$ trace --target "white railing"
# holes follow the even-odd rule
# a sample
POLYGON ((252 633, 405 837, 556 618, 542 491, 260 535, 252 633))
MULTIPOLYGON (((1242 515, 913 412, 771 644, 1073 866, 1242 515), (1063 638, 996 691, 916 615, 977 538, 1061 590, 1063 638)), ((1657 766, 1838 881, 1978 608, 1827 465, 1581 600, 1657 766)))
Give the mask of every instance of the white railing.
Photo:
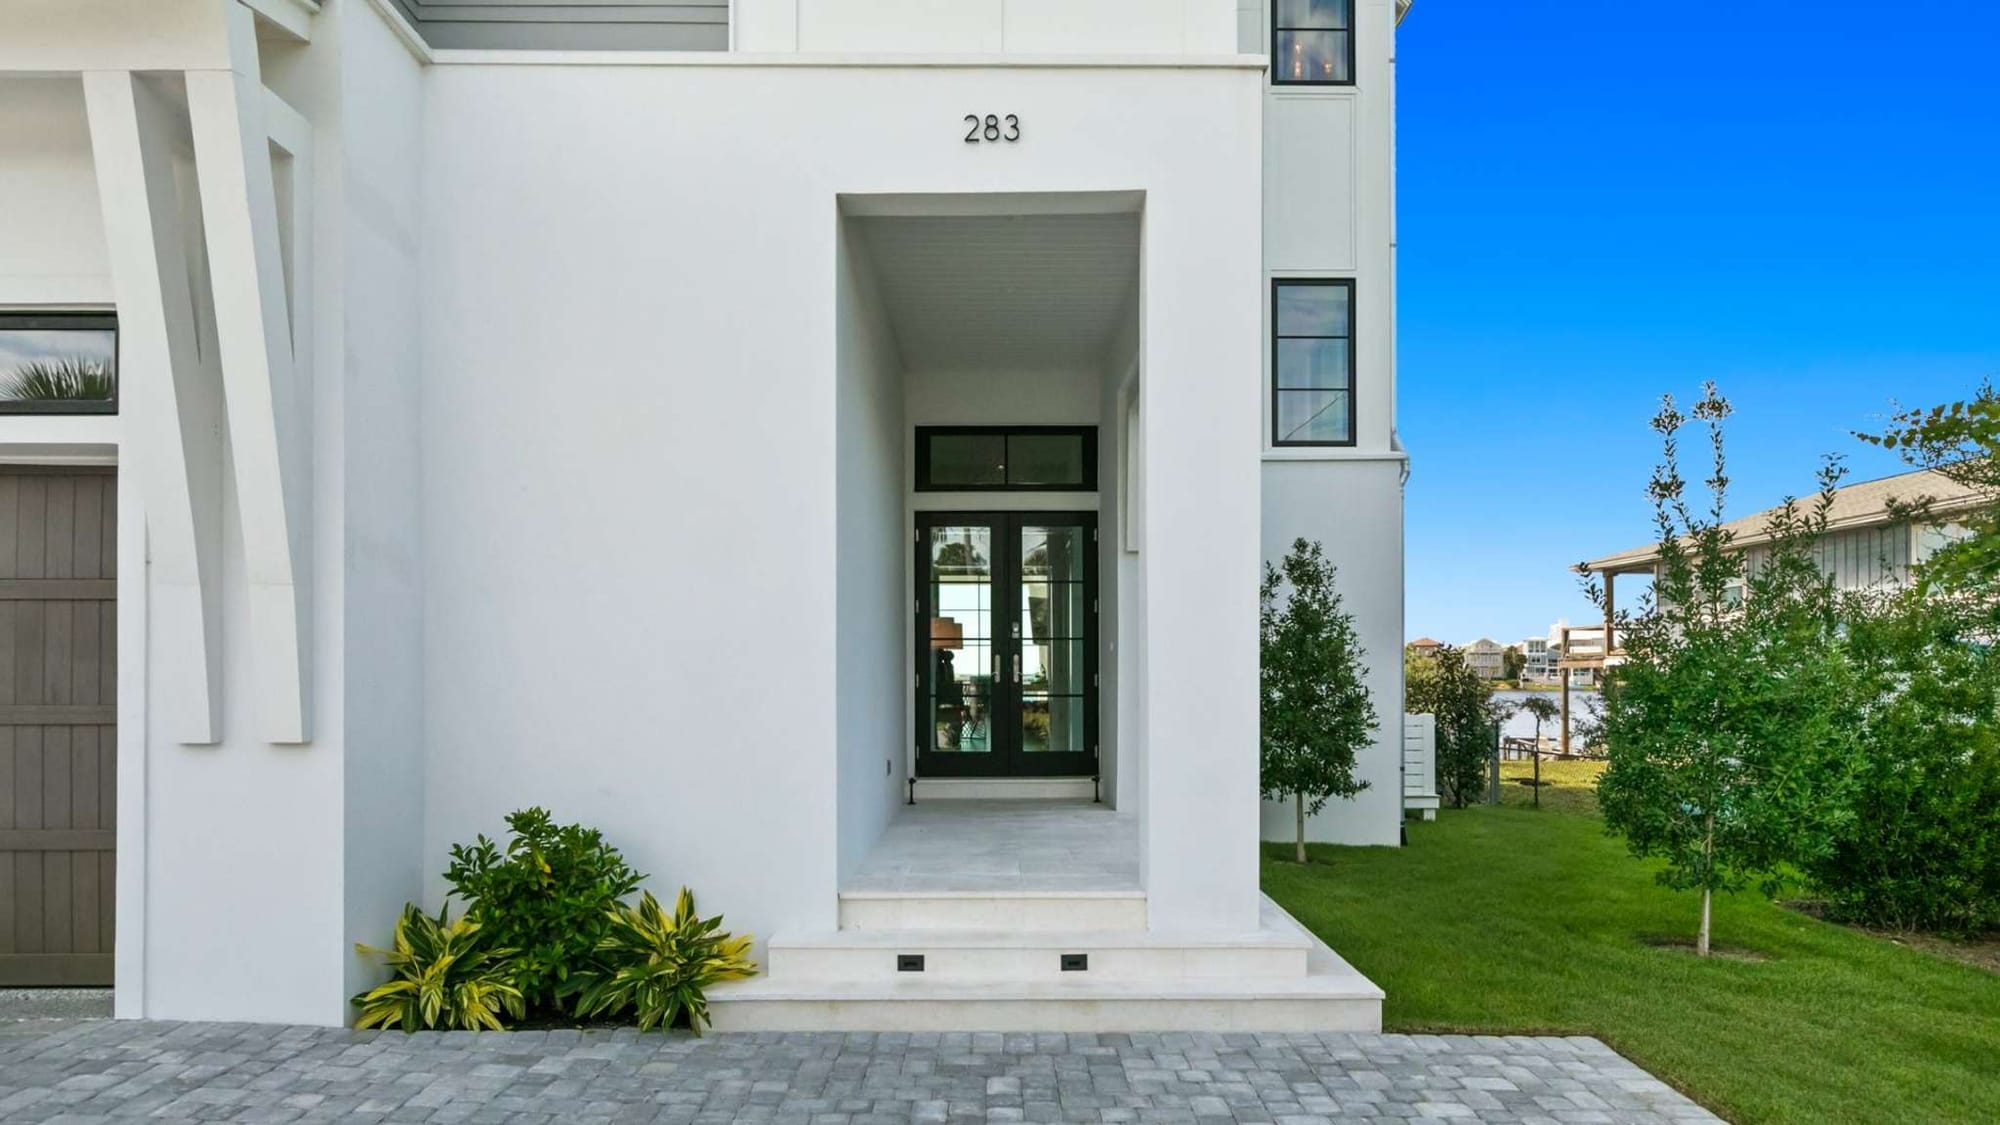
POLYGON ((1437 790, 1435 760, 1436 732, 1435 716, 1431 714, 1405 714, 1403 728, 1403 806, 1405 811, 1420 810, 1426 820, 1435 819, 1440 802, 1437 790))

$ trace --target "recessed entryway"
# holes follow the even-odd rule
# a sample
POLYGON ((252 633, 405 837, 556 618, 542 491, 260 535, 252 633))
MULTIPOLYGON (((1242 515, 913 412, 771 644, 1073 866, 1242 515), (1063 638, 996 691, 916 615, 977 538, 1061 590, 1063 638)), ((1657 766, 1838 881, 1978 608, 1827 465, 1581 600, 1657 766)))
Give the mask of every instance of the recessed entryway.
POLYGON ((109 986, 112 982, 115 884, 116 736, 116 475, 112 468, 0 467, 0 986, 109 986))

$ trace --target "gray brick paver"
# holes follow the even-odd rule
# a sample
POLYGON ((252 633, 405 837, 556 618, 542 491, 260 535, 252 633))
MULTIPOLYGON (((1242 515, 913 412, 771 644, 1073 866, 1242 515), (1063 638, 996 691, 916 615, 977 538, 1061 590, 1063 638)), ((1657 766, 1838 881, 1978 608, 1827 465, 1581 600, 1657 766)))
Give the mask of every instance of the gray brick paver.
POLYGON ((1037 1125, 1315 1125, 1336 1121, 1466 1122, 1475 1125, 1656 1125, 1717 1119, 1593 1039, 1323 1034, 830 1034, 642 1035, 632 1030, 390 1034, 309 1028, 97 1021, 21 1029, 0 1024, 0 1119, 25 1125, 101 1120, 209 1121, 450 1125, 659 1124, 670 1125, 955 1125, 1002 1121, 1037 1125))

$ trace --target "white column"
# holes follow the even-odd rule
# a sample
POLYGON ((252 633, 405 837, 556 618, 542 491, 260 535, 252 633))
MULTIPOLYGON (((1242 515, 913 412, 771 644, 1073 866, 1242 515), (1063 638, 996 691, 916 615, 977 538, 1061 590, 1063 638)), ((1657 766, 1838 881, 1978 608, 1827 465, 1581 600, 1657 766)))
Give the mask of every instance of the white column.
POLYGON ((1244 167, 1211 198, 1149 197, 1142 302, 1145 540, 1141 557, 1145 619, 1143 860, 1150 924, 1156 930, 1250 931, 1258 926, 1258 825, 1257 588, 1260 575, 1260 396, 1261 268, 1255 155, 1218 153, 1218 165, 1244 167))
POLYGON ((261 736, 274 743, 302 743, 310 740, 310 433, 306 411, 310 400, 295 363, 264 91, 260 76, 253 14, 238 4, 228 15, 231 70, 187 72, 186 84, 214 296, 231 454, 244 542, 261 736))
POLYGON ((167 729, 182 743, 213 743, 220 739, 221 690, 220 557, 223 468, 219 376, 200 356, 196 309, 206 307, 204 296, 191 291, 187 220, 173 176, 175 152, 185 147, 185 132, 152 86, 127 71, 105 71, 83 75, 93 152, 120 327, 121 470, 144 490, 152 584, 150 610, 157 629, 185 654, 156 669, 167 729))

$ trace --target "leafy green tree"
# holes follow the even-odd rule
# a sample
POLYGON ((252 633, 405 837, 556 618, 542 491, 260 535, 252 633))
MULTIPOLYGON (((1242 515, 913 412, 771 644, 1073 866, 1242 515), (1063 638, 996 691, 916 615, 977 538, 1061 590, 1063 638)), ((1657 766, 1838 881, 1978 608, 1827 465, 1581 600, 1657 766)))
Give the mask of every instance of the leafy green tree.
POLYGON ((1518 645, 1509 645, 1502 652, 1502 679, 1519 683, 1524 672, 1527 658, 1518 645))
POLYGON ((1560 708, 1556 702, 1542 695, 1530 695, 1519 704, 1519 710, 1530 715, 1534 721, 1534 750, 1533 755, 1534 805, 1539 808, 1539 792, 1541 785, 1541 730, 1544 723, 1558 719, 1560 715, 1560 708))
POLYGON ((1466 661, 1464 650, 1446 645, 1431 656, 1406 662, 1406 711, 1433 714, 1436 721, 1436 761, 1439 780, 1453 807, 1461 809, 1477 800, 1486 787, 1496 719, 1491 685, 1466 661))
MULTIPOLYGON (((1787 863, 1809 860, 1823 850, 1843 809, 1840 779, 1851 749, 1856 681, 1841 646, 1838 598, 1813 553, 1841 473, 1834 462, 1821 473, 1821 494, 1808 508, 1789 501, 1774 514, 1753 566, 1722 524, 1727 484, 1722 430, 1731 408, 1710 383, 1688 417, 1667 397, 1652 424, 1662 440, 1664 458, 1649 483, 1661 553, 1653 589, 1638 612, 1621 622, 1627 658, 1606 683, 1602 733, 1610 763, 1598 786, 1607 829, 1624 837, 1634 856, 1664 858, 1663 884, 1701 894, 1696 952, 1709 955, 1713 895, 1759 883, 1774 892, 1787 863), (1706 427, 1712 454, 1707 511, 1693 510, 1680 469, 1677 435, 1691 420, 1706 427)), ((1590 591, 1602 605, 1602 591, 1593 580, 1590 591)))
MULTIPOLYGON (((1972 512, 1954 512, 1950 521, 1965 529, 1966 537, 1939 549, 1917 569, 1920 583, 1929 589, 1951 591, 1961 596, 1976 595, 1989 607, 2000 605, 2000 455, 2000 395, 1990 382, 1982 385, 1972 399, 1899 412, 1882 434, 1856 434, 1862 441, 1894 451, 1915 468, 1933 470, 1975 493, 1980 502, 1972 512)), ((1923 520, 1932 504, 1921 499, 1901 512, 1908 519, 1923 520)))
POLYGON ((2000 925, 2000 652, 1995 652, 1982 608, 1975 602, 1910 587, 1853 592, 1844 599, 1845 644, 1859 674, 1861 692, 1848 814, 1836 824, 1829 847, 1801 860, 1808 881, 1837 920, 1887 928, 1977 935, 2000 925))
POLYGON ((1267 563, 1260 591, 1260 630, 1261 784, 1266 797, 1293 799, 1296 817, 1296 859, 1305 863, 1305 817, 1319 812, 1331 797, 1350 798, 1368 786, 1354 777, 1357 752, 1369 743, 1380 724, 1364 681, 1364 654, 1352 616, 1343 610, 1334 570, 1318 543, 1299 539, 1278 567, 1267 563))

